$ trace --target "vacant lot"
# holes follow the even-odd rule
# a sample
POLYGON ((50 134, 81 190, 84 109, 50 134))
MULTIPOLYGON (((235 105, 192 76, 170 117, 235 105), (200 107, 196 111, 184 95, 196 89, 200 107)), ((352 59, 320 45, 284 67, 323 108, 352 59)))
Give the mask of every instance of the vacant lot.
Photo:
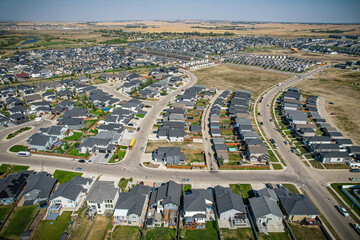
POLYGON ((360 144, 360 111, 358 107, 360 103, 360 72, 356 72, 345 70, 329 69, 317 75, 315 79, 310 79, 302 83, 297 86, 303 91, 303 93, 321 96, 326 99, 326 109, 329 114, 333 113, 336 115, 332 115, 336 125, 350 137, 354 141, 358 144, 360 144), (334 105, 328 104, 333 101, 334 105))
POLYGON ((216 66, 202 69, 194 71, 193 72, 198 78, 198 83, 204 85, 208 87, 212 87, 223 90, 230 88, 233 90, 240 89, 244 89, 249 90, 253 92, 254 96, 257 96, 263 91, 269 87, 279 82, 281 82, 291 77, 291 75, 285 74, 280 72, 278 73, 262 70, 258 70, 246 68, 240 66, 236 66, 220 64, 216 66))
POLYGON ((147 143, 146 152, 146 153, 150 153, 152 152, 159 147, 181 147, 181 151, 203 151, 203 144, 201 143, 192 143, 176 142, 158 141, 150 141, 147 143))
POLYGON ((134 240, 139 239, 140 236, 138 227, 130 226, 116 226, 112 234, 112 239, 115 240, 120 240, 124 239, 129 240, 134 240))
POLYGON ((107 231, 110 220, 110 219, 103 216, 98 215, 95 220, 95 221, 87 238, 87 239, 92 240, 104 239, 105 237, 106 231, 107 231))

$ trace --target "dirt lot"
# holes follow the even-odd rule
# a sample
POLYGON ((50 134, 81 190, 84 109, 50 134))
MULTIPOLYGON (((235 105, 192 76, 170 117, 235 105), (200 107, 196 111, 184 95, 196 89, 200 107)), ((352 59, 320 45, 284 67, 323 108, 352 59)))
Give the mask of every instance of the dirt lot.
POLYGON ((244 89, 252 91, 254 97, 258 95, 267 88, 279 82, 281 82, 291 77, 291 75, 286 74, 279 72, 280 73, 271 72, 263 70, 258 70, 246 68, 240 66, 236 66, 220 64, 216 66, 193 71, 193 72, 198 78, 198 83, 204 85, 208 87, 213 87, 221 90, 230 88, 233 90, 240 89, 244 89))
POLYGON ((110 219, 105 217, 105 216, 98 215, 95 220, 87 239, 91 240, 104 239, 107 229, 110 219))
POLYGON ((330 113, 336 113, 332 117, 334 118, 336 125, 358 144, 360 144, 360 111, 358 106, 360 105, 360 72, 356 72, 348 70, 329 69, 320 74, 314 79, 308 80, 302 83, 297 86, 303 91, 303 93, 316 95, 324 97, 326 100, 326 110, 330 113), (334 101, 334 105, 327 104, 334 101))
POLYGON ((146 148, 146 153, 151 153, 156 149, 159 147, 181 147, 181 151, 202 151, 204 150, 203 145, 202 143, 192 143, 176 142, 158 141, 149 141, 146 148))

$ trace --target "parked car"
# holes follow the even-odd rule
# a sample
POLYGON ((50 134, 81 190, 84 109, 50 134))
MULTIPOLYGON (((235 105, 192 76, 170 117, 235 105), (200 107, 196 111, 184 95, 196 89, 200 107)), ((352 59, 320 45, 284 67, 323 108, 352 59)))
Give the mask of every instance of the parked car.
POLYGON ((351 181, 358 181, 360 179, 352 177, 348 179, 351 181))
POLYGON ((134 124, 133 123, 129 123, 128 126, 134 126, 134 124))
POLYGON ((354 173, 360 172, 360 169, 351 169, 348 171, 352 172, 356 172, 354 173))
POLYGON ((273 144, 276 149, 278 149, 280 147, 275 143, 273 144))
POLYGON ((273 121, 270 117, 269 121, 272 122, 273 121))
POLYGON ((190 179, 186 178, 182 179, 182 182, 190 182, 190 179))
POLYGON ((330 115, 337 115, 335 113, 331 113, 330 115))
POLYGON ((277 187, 280 188, 284 188, 282 184, 277 184, 277 187))
POLYGON ((293 153, 297 152, 296 151, 294 148, 292 148, 289 150, 293 153))
POLYGON ((263 122, 260 122, 260 125, 263 125, 263 122))
POLYGON ((333 102, 329 102, 329 104, 334 105, 334 103, 333 102))
POLYGON ((157 133, 159 131, 153 131, 153 133, 157 133))
POLYGON ((354 227, 354 229, 360 236, 360 225, 358 224, 350 223, 350 225, 353 229, 354 227))
POLYGON ((87 164, 93 164, 94 162, 94 160, 89 160, 88 159, 87 164))
POLYGON ((348 217, 349 215, 345 208, 341 206, 335 206, 337 209, 343 216, 348 217))
POLYGON ((139 126, 136 130, 137 132, 140 131, 140 127, 139 126))
POLYGON ((140 149, 141 153, 144 149, 144 147, 141 147, 140 149))
POLYGON ((19 151, 17 154, 17 156, 24 157, 28 157, 32 154, 30 152, 26 151, 19 151))
POLYGON ((105 154, 104 158, 107 159, 109 157, 109 153, 105 154))
POLYGON ((258 112, 258 115, 261 116, 261 114, 262 113, 258 112))
POLYGON ((83 171, 83 168, 78 167, 74 169, 77 171, 83 171))
POLYGON ((284 141, 284 144, 288 145, 290 143, 288 141, 284 141))
POLYGON ((271 183, 267 183, 265 184, 266 188, 271 189, 273 189, 273 185, 271 183))
POLYGON ((79 163, 83 163, 87 162, 83 159, 78 160, 79 163))
POLYGON ((274 139, 270 139, 270 142, 274 144, 275 142, 275 140, 274 139))

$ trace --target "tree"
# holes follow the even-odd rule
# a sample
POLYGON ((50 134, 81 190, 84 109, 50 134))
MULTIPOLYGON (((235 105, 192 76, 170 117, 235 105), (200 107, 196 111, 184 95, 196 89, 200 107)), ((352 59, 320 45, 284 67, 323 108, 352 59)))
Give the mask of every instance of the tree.
POLYGON ((221 156, 219 160, 220 167, 221 166, 222 166, 224 161, 223 156, 221 156))
POLYGON ((90 154, 88 147, 86 150, 86 156, 87 158, 90 154))

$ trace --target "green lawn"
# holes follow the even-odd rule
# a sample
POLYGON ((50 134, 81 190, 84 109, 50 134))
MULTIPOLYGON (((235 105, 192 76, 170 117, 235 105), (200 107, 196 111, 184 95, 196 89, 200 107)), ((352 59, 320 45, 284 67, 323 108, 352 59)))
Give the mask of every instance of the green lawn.
POLYGON ((322 164, 324 165, 326 169, 349 169, 352 168, 348 165, 344 163, 337 164, 333 163, 331 164, 322 164))
POLYGON ((30 130, 32 127, 25 127, 23 128, 22 128, 12 133, 8 134, 9 135, 5 138, 7 139, 11 139, 18 135, 19 134, 26 131, 30 130))
POLYGON ((12 207, 11 205, 1 205, 0 208, 0 221, 2 221, 7 215, 10 211, 12 207))
POLYGON ((308 240, 310 235, 312 239, 320 240, 324 239, 325 240, 327 239, 321 230, 320 227, 316 226, 302 226, 299 224, 293 223, 289 223, 289 225, 295 236, 297 240, 308 240))
POLYGON ((28 149, 28 147, 23 145, 15 145, 9 148, 10 153, 11 152, 27 151, 28 149))
POLYGON ((140 118, 144 118, 145 114, 136 114, 136 117, 140 118))
POLYGON ((37 228, 37 229, 33 236, 34 239, 45 240, 59 239, 61 235, 64 231, 67 225, 71 218, 71 213, 73 212, 67 211, 61 214, 57 219, 58 220, 45 220, 41 221, 37 228))
POLYGON ((275 170, 279 170, 283 169, 282 165, 280 164, 272 164, 272 165, 274 169, 275 170))
POLYGON ((241 196, 245 199, 249 198, 250 197, 254 197, 254 195, 251 184, 229 184, 230 187, 232 191, 233 192, 241 196))
POLYGON ((270 157, 270 161, 273 162, 278 162, 278 160, 274 154, 272 150, 268 150, 270 157))
POLYGON ((324 169, 320 162, 316 160, 309 160, 310 163, 314 168, 319 169, 324 169))
POLYGON ((107 162, 110 163, 115 163, 121 161, 124 157, 126 153, 126 150, 121 150, 123 149, 119 150, 114 154, 113 155, 109 161, 107 162))
POLYGON ((254 239, 253 233, 251 228, 245 228, 229 229, 223 228, 225 229, 221 229, 222 235, 224 240, 233 240, 250 239, 254 239))
POLYGON ((87 153, 79 153, 79 150, 74 147, 75 148, 72 148, 70 152, 67 153, 67 154, 75 156, 86 157, 87 157, 86 154, 87 153))
POLYGON ((231 130, 222 130, 221 133, 221 135, 233 135, 233 131, 231 130))
POLYGON ((73 132, 73 135, 68 137, 65 137, 64 140, 75 141, 76 141, 80 138, 82 137, 83 133, 79 132, 73 132))
POLYGON ((264 234, 258 234, 258 236, 259 240, 288 240, 290 239, 289 235, 284 232, 285 233, 280 233, 270 232, 272 233, 268 233, 268 235, 264 234))
POLYGON ((291 193, 296 193, 300 194, 299 190, 297 189, 295 185, 291 184, 281 184, 288 189, 291 193))
POLYGON ((214 221, 207 221, 206 224, 206 229, 204 230, 183 230, 181 235, 185 237, 182 239, 191 240, 217 240, 218 238, 217 230, 216 229, 216 224, 218 224, 214 221))
POLYGON ((126 189, 126 187, 129 181, 129 179, 121 178, 118 184, 118 187, 122 189, 122 191, 125 191, 126 189))
POLYGON ((192 187, 191 184, 182 185, 184 186, 184 192, 190 191, 192 187))
POLYGON ((0 175, 4 174, 15 173, 20 172, 18 171, 28 170, 29 168, 29 166, 15 165, 6 164, 2 164, 0 167, 0 175))
POLYGON ((13 239, 17 237, 20 237, 21 235, 27 228, 35 216, 38 210, 38 206, 36 205, 32 205, 30 206, 16 207, 14 216, 11 219, 3 235, 3 237, 7 237, 8 238, 13 239))
POLYGON ((196 162, 203 162, 205 161, 204 156, 204 154, 200 153, 185 153, 186 157, 186 161, 189 163, 196 162))
POLYGON ((355 206, 357 205, 354 205, 354 207, 352 202, 341 190, 342 185, 349 185, 352 183, 334 183, 332 184, 331 185, 331 186, 339 195, 349 206, 353 206, 353 210, 359 215, 360 215, 360 209, 355 206))
POLYGON ((229 159, 229 161, 235 161, 237 162, 242 161, 242 158, 239 153, 228 153, 229 159))
POLYGON ((176 239, 176 229, 172 228, 158 227, 154 227, 156 228, 150 229, 148 230, 146 234, 146 240, 160 240, 158 239, 165 240, 171 240, 176 239))
POLYGON ((134 226, 121 226, 117 225, 112 234, 112 239, 115 240, 124 240, 122 239, 130 240, 134 240, 139 238, 140 237, 139 228, 134 226))
POLYGON ((59 170, 55 170, 53 177, 57 179, 60 185, 61 184, 62 184, 72 180, 75 176, 81 176, 82 174, 83 173, 74 172, 59 170))
POLYGON ((95 119, 91 120, 85 120, 84 122, 86 126, 83 128, 79 130, 83 131, 87 131, 90 127, 91 128, 94 123, 98 121, 95 119))

